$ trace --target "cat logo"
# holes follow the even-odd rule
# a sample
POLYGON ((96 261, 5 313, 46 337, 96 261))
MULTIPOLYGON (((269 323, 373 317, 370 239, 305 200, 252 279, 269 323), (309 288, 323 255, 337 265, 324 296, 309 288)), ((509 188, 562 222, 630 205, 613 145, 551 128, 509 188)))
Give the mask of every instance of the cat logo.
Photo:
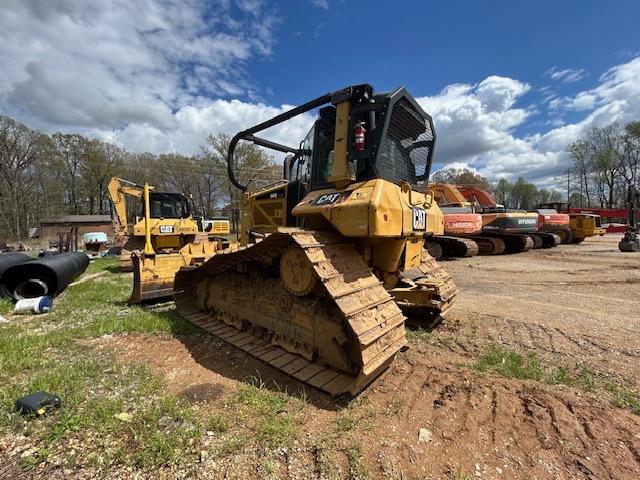
POLYGON ((349 198, 352 192, 351 189, 343 192, 338 192, 323 194, 316 198, 310 201, 310 204, 316 206, 322 206, 331 205, 345 201, 349 198))
POLYGON ((327 205, 335 203, 338 199, 340 197, 340 193, 330 193, 328 194, 324 194, 319 196, 315 201, 315 205, 318 206, 327 205))
POLYGON ((413 230, 426 230, 426 224, 427 226, 426 217, 426 212, 424 209, 416 208, 412 208, 413 214, 413 230))
POLYGON ((172 233, 174 232, 174 227, 171 225, 160 225, 159 227, 159 231, 161 234, 172 233))

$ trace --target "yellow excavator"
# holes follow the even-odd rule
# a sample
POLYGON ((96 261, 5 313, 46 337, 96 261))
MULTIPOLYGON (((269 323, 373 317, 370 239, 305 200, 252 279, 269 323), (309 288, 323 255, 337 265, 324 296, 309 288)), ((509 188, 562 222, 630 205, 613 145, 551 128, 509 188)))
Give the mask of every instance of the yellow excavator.
POLYGON ((228 173, 231 183, 243 192, 240 245, 218 253, 200 267, 182 268, 175 277, 175 301, 181 315, 208 331, 291 376, 333 395, 359 392, 389 366, 398 351, 406 345, 405 317, 422 324, 434 324, 450 309, 457 292, 452 279, 425 250, 425 240, 435 233, 443 234, 443 216, 431 193, 425 193, 436 139, 432 119, 403 87, 387 93, 376 93, 369 84, 351 86, 317 98, 235 135, 228 151, 228 173), (240 140, 285 153, 283 180, 250 193, 236 178, 234 151, 240 140), (257 133, 320 107, 318 117, 305 139, 296 148, 257 137, 257 133))
MULTIPOLYGON (((138 303, 142 301, 166 297, 173 295, 173 282, 175 274, 181 267, 201 263, 208 259, 217 251, 229 247, 229 242, 222 238, 210 239, 208 233, 201 231, 196 220, 191 216, 189 202, 183 194, 154 191, 153 187, 147 184, 140 185, 113 176, 108 185, 108 192, 116 214, 115 231, 116 241, 124 244, 120 258, 121 271, 134 271, 134 281, 132 293, 127 303, 138 303), (128 219, 127 197, 133 197, 141 200, 143 211, 141 217, 136 216, 136 221, 130 225, 128 219)), ((229 233, 224 224, 210 225, 219 232, 229 233)))

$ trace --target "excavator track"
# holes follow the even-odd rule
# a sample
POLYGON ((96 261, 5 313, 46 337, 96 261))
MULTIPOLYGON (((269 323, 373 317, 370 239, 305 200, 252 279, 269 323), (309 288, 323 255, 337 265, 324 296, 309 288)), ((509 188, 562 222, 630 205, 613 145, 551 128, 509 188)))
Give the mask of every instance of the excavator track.
POLYGON ((502 239, 486 236, 473 236, 469 237, 478 245, 479 252, 477 253, 480 255, 499 255, 504 254, 506 248, 505 243, 502 239))
MULTIPOLYGON (((182 316, 202 328, 300 381, 333 395, 358 393, 387 368, 399 350, 406 345, 405 318, 394 298, 384 287, 349 240, 336 233, 289 228, 281 228, 258 243, 224 250, 199 267, 184 268, 176 275, 174 287, 176 305, 182 316), (310 292, 292 293, 280 276, 285 252, 293 250, 312 265, 316 284, 310 292)), ((449 309, 452 296, 443 291, 443 299, 434 300, 433 308, 449 309)), ((294 269, 292 278, 301 283, 308 280, 294 269)), ((427 260, 420 268, 433 272, 433 267, 427 260)))
POLYGON ((485 235, 502 240, 505 245, 505 253, 510 253, 508 254, 526 252, 534 247, 534 241, 529 235, 513 233, 496 233, 492 232, 485 235))
POLYGON ((551 248, 556 246, 561 243, 561 237, 555 233, 545 232, 537 232, 528 234, 532 239, 534 243, 534 249, 541 248, 551 248))
POLYGON ((556 234, 560 237, 562 245, 563 244, 568 244, 572 242, 573 238, 573 234, 572 230, 568 227, 566 228, 562 228, 557 230, 553 232, 550 232, 556 234))
MULTIPOLYGON (((477 255, 479 252, 479 246, 473 239, 461 237, 444 235, 440 236, 434 236, 431 240, 437 242, 440 246, 442 250, 442 256, 446 258, 457 257, 471 257, 477 255)), ((429 253, 431 253, 431 249, 429 249, 429 253)))

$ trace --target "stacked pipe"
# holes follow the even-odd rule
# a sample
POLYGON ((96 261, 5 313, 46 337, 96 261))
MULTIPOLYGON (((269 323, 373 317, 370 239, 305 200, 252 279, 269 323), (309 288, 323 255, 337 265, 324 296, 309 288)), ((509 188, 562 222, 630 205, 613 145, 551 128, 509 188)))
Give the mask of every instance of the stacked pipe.
POLYGON ((27 254, 21 254, 22 258, 5 258, 5 254, 0 254, 0 295, 17 300, 47 296, 54 297, 65 289, 74 279, 85 271, 89 263, 89 257, 81 252, 71 252, 56 255, 46 256, 33 261, 27 254))

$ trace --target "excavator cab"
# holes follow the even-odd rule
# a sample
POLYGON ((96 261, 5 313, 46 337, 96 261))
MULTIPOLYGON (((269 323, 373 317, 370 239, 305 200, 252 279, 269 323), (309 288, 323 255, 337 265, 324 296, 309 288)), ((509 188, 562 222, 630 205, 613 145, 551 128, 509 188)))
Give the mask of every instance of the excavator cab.
MULTIPOLYGON (((149 194, 150 214, 151 218, 176 219, 182 219, 191 218, 191 211, 188 200, 185 195, 178 193, 156 192, 152 190, 149 194)), ((141 217, 144 217, 144 204, 142 207, 141 217)))

